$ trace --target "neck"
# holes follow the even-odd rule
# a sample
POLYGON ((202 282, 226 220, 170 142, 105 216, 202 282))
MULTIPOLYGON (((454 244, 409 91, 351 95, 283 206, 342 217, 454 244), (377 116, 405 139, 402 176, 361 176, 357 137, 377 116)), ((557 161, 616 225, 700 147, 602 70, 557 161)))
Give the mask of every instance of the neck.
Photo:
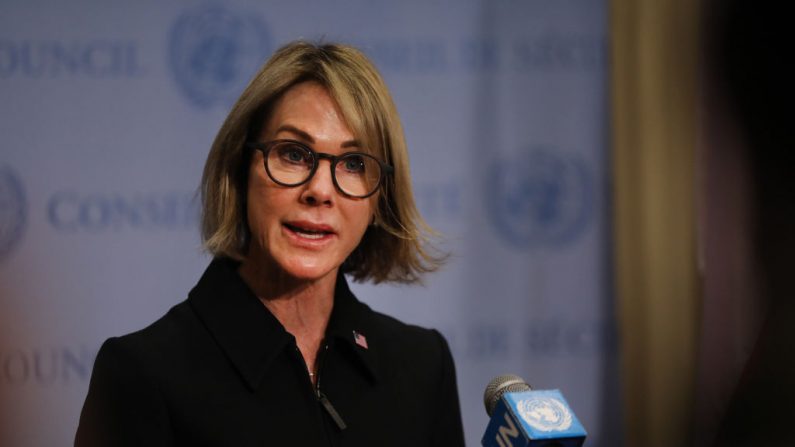
POLYGON ((277 267, 269 266, 251 259, 245 259, 239 267, 239 274, 260 300, 291 333, 290 328, 297 326, 307 329, 311 326, 321 325, 324 331, 331 313, 337 273, 336 271, 316 280, 305 280, 289 276, 277 267))

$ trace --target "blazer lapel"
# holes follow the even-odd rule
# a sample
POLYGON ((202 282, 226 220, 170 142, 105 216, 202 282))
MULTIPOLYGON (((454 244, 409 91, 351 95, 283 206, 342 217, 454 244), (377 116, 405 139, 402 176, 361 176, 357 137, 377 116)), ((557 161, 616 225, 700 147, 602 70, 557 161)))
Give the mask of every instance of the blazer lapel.
POLYGON ((368 316, 372 311, 369 307, 359 301, 350 290, 344 275, 340 273, 337 278, 336 284, 334 305, 325 336, 336 338, 344 343, 340 343, 354 352, 365 375, 373 382, 377 381, 375 354, 381 349, 377 342, 372 341, 368 323, 368 316))
POLYGON ((188 302, 251 390, 256 390, 269 366, 293 338, 255 296, 237 273, 238 263, 232 260, 218 258, 213 260, 197 284, 190 292, 188 302))

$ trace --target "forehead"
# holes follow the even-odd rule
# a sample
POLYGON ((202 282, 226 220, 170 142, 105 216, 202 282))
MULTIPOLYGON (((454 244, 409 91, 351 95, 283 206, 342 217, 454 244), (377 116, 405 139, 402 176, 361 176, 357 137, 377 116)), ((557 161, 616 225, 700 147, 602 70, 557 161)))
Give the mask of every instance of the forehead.
POLYGON ((278 98, 265 118, 262 128, 265 136, 272 138, 277 136, 285 126, 299 129, 313 137, 322 140, 344 139, 348 140, 353 139, 353 134, 350 129, 339 106, 326 88, 318 83, 314 82, 302 82, 291 87, 278 98))

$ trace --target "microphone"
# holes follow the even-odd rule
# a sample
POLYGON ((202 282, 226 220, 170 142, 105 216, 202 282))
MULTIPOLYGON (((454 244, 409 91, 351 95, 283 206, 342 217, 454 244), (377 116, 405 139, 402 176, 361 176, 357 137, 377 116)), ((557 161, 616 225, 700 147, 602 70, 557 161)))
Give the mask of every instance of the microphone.
POLYGON ((521 377, 511 374, 495 377, 487 386, 484 393, 484 403, 487 413, 491 418, 481 442, 484 447, 579 447, 583 445, 587 433, 568 405, 559 390, 533 390, 521 377))

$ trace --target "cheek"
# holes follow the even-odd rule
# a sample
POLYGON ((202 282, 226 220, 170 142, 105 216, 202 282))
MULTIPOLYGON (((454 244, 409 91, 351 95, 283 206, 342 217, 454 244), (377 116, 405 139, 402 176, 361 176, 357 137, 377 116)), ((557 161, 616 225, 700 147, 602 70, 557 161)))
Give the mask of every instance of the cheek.
POLYGON ((376 194, 368 199, 368 205, 366 214, 365 225, 365 229, 376 222, 376 211, 378 208, 380 201, 380 194, 376 194))
POLYGON ((268 185, 261 179, 250 181, 247 196, 247 221, 253 237, 261 236, 268 231, 269 227, 281 208, 279 202, 283 195, 270 185, 268 185))
POLYGON ((373 211, 374 207, 373 202, 369 202, 366 204, 361 204, 362 206, 354 210, 350 215, 350 219, 348 220, 357 231, 357 241, 361 239, 371 223, 373 219, 373 211))

